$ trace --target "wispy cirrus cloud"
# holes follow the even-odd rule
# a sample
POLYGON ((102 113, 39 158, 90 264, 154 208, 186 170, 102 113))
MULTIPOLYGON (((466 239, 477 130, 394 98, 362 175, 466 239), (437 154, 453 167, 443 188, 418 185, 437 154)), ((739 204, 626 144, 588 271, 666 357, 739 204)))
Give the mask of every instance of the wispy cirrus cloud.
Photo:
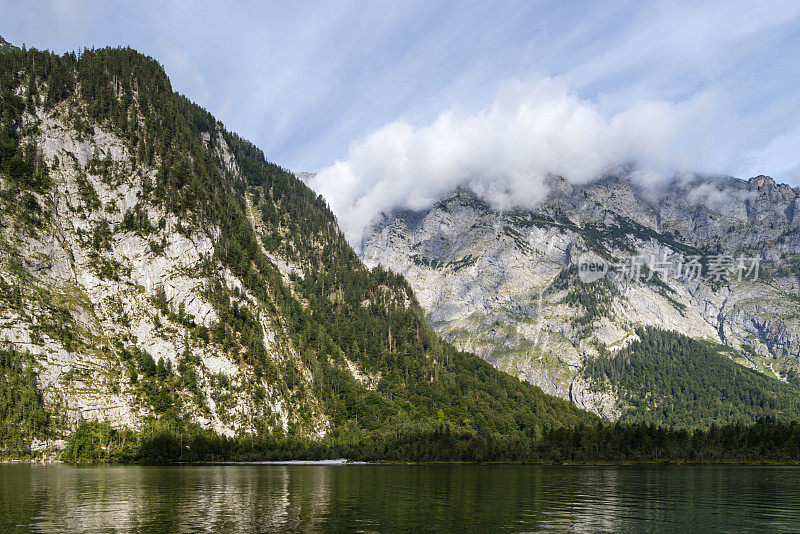
MULTIPOLYGON (((677 170, 688 161, 702 169, 744 175, 767 173, 782 181, 800 183, 800 43, 800 4, 794 1, 620 2, 513 1, 509 2, 372 2, 349 0, 333 3, 236 2, 191 1, 126 3, 91 0, 0 0, 0 34, 13 42, 62 51, 92 46, 130 45, 162 61, 176 89, 205 106, 231 128, 260 145, 274 162, 299 170, 338 169, 349 168, 352 199, 331 198, 333 205, 364 205, 373 211, 386 203, 367 204, 370 179, 377 184, 388 171, 364 163, 367 148, 391 137, 400 148, 384 150, 384 158, 396 153, 432 157, 442 151, 418 146, 425 141, 443 143, 434 133, 447 121, 468 128, 499 105, 495 98, 511 80, 525 80, 528 87, 546 79, 558 79, 588 117, 591 109, 605 126, 626 117, 644 117, 653 110, 673 108, 694 121, 686 125, 686 143, 668 127, 672 118, 620 143, 651 166, 665 154, 677 170), (361 175, 361 167, 376 174, 361 175)), ((419 192, 396 196, 395 205, 414 204, 453 181, 433 179, 442 173, 416 171, 419 192)), ((587 138, 587 145, 605 152, 576 159, 543 155, 536 159, 564 165, 595 160, 609 163, 608 152, 618 150, 587 138)), ((482 165, 490 169, 520 167, 530 174, 531 164, 519 164, 519 156, 496 146, 496 155, 508 161, 482 165)), ((469 144, 476 133, 451 131, 453 146, 469 144)), ((555 128, 540 146, 566 146, 555 128)), ((451 167, 462 170, 476 164, 474 155, 451 167)), ((495 138, 512 138, 518 125, 511 120, 509 133, 497 132, 495 138)), ((420 169, 435 169, 441 160, 418 161, 420 169)), ((403 161, 386 161, 387 169, 402 168, 403 161)))

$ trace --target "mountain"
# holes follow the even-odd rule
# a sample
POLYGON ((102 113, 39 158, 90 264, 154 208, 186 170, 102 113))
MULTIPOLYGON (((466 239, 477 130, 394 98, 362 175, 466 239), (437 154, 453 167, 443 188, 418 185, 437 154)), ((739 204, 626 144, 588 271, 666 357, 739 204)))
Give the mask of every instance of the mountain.
POLYGON ((624 176, 611 176, 583 185, 574 185, 557 176, 549 180, 546 198, 535 207, 498 211, 464 187, 429 209, 416 212, 400 210, 384 216, 366 232, 362 257, 367 266, 380 266, 406 276, 435 330, 461 349, 473 351, 497 367, 587 409, 611 419, 665 422, 670 424, 750 422, 764 415, 790 419, 798 417, 798 368, 800 364, 800 191, 761 175, 746 181, 729 177, 685 175, 665 184, 643 186, 624 176), (606 275, 591 283, 583 283, 577 269, 588 256, 606 267, 606 275), (641 328, 655 329, 663 354, 642 349, 641 328), (713 412, 696 409, 696 399, 727 405, 729 409, 713 412), (628 276, 634 263, 640 271, 640 277, 628 276), (674 347, 693 342, 693 346, 675 353, 674 347), (644 365, 650 374, 644 379, 639 372, 644 365), (761 391, 757 396, 742 391, 761 391))
MULTIPOLYGON (((152 59, 125 47, 59 55, 37 50, 6 49, 0 56, 0 393, 0 446, 23 448, 34 438, 68 436, 84 422, 105 422, 120 429, 195 429, 227 436, 251 434, 358 440, 388 432, 395 438, 444 427, 471 435, 532 435, 546 428, 594 422, 595 417, 508 375, 441 340, 426 323, 414 293, 403 277, 380 268, 367 269, 348 245, 325 201, 283 168, 267 161, 261 150, 223 127, 213 116, 173 90, 163 68, 152 59)), ((91 428, 81 431, 87 442, 117 443, 107 435, 93 437, 91 428)))

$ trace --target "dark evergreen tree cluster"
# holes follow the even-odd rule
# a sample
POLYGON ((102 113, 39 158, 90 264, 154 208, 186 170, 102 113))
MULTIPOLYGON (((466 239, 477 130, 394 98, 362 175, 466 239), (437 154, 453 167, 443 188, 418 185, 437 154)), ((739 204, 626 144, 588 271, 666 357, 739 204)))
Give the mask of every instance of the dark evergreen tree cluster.
POLYGON ((152 464, 215 461, 310 460, 346 458, 365 461, 413 462, 491 462, 555 464, 600 463, 717 464, 760 463, 782 463, 797 464, 800 459, 800 426, 795 422, 787 424, 764 418, 751 425, 728 425, 692 430, 645 424, 601 423, 548 429, 538 439, 525 439, 513 435, 485 436, 457 430, 444 424, 430 430, 407 425, 369 437, 342 434, 316 441, 295 436, 257 435, 226 437, 203 430, 180 432, 163 423, 154 424, 139 434, 126 430, 116 430, 104 423, 84 423, 78 430, 61 456, 66 461, 77 463, 104 462, 136 462, 152 464))
POLYGON ((37 379, 30 356, 10 349, 1 349, 0 354, 0 450, 13 451, 25 450, 34 437, 45 437, 50 434, 51 426, 50 415, 45 408, 37 383, 37 379))
POLYGON ((751 424, 761 418, 770 417, 786 422, 800 419, 800 387, 785 383, 733 362, 730 358, 730 349, 709 342, 699 341, 673 332, 650 328, 638 328, 635 333, 641 338, 614 354, 605 354, 586 362, 583 372, 598 385, 611 387, 622 395, 629 407, 622 416, 622 421, 674 425, 689 428, 706 428, 712 424, 751 424))

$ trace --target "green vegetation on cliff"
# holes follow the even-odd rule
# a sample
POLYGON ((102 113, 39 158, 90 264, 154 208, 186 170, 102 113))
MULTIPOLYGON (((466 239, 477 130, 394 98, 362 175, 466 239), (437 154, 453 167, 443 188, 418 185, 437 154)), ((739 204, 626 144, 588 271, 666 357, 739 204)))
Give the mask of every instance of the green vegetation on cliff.
POLYGON ((24 450, 33 438, 46 437, 50 431, 50 416, 44 406, 40 392, 37 388, 36 376, 32 366, 32 357, 10 349, 1 349, 0 354, 0 450, 24 450))

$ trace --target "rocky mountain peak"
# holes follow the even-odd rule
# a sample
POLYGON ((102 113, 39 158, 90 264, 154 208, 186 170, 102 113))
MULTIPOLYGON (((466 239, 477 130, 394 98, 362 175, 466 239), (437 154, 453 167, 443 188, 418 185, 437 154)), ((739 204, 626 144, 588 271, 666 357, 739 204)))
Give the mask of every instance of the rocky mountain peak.
POLYGON ((773 178, 763 175, 758 175, 760 176, 753 177, 748 180, 748 184, 749 183, 760 189, 770 187, 776 187, 777 185, 773 178))
POLYGON ((427 211, 390 214, 366 233, 363 258, 368 265, 382 265, 408 277, 431 323, 442 335, 464 349, 473 351, 498 367, 606 417, 615 418, 626 410, 613 393, 585 383, 582 368, 598 354, 625 346, 637 325, 647 325, 728 346, 735 361, 781 380, 800 369, 800 320, 794 310, 800 283, 800 231, 796 220, 799 192, 764 175, 745 181, 733 177, 690 175, 650 190, 618 175, 585 184, 572 184, 557 176, 549 178, 546 198, 536 205, 509 210, 496 210, 463 187, 427 211), (718 258, 759 257, 761 279, 746 281, 728 279, 722 284, 709 284, 665 274, 637 282, 620 279, 587 287, 571 280, 580 251, 591 250, 620 265, 633 256, 681 262, 691 257, 718 258))

